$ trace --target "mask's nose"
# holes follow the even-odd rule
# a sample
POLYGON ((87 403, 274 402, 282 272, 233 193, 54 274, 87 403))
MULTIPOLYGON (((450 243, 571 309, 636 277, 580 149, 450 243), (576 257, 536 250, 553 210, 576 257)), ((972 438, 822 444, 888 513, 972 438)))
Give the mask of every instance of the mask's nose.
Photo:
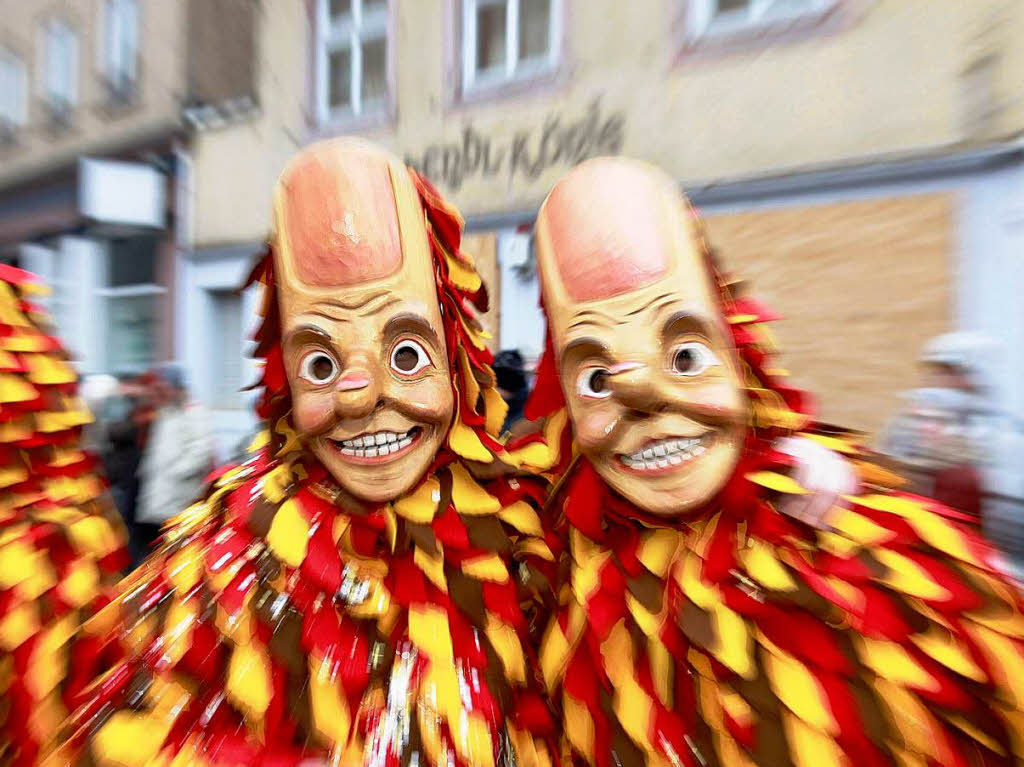
POLYGON ((377 406, 381 397, 381 381, 379 365, 373 363, 367 355, 357 354, 349 357, 348 363, 342 375, 335 384, 334 409, 339 418, 355 420, 368 416, 377 406))
POLYGON ((612 366, 609 370, 609 380, 613 394, 622 405, 633 410, 645 412, 659 405, 655 385, 650 367, 644 363, 634 362, 624 362, 612 366))

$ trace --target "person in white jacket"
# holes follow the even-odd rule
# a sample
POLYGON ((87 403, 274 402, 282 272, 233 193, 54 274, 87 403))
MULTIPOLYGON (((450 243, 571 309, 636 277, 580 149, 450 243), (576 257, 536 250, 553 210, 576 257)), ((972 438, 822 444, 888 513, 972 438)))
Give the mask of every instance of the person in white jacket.
POLYGON ((160 528, 165 521, 184 510, 200 494, 204 477, 212 470, 214 456, 209 414, 202 406, 190 401, 183 369, 172 363, 163 363, 153 370, 152 398, 156 411, 139 469, 140 496, 136 519, 139 537, 148 547, 159 535, 160 528))

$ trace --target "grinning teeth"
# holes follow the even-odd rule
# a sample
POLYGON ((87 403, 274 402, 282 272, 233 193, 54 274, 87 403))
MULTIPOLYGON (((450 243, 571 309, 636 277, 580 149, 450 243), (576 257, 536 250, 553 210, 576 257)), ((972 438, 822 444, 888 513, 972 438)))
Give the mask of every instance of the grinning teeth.
POLYGON ((622 463, 629 468, 640 470, 648 470, 661 469, 670 466, 676 466, 693 457, 704 453, 706 448, 702 443, 702 437, 679 439, 667 439, 628 455, 621 456, 622 463))
POLYGON ((337 442, 343 454, 359 457, 371 457, 383 456, 397 452, 411 444, 414 438, 413 429, 406 432, 400 433, 388 431, 382 431, 345 440, 338 440, 337 442))

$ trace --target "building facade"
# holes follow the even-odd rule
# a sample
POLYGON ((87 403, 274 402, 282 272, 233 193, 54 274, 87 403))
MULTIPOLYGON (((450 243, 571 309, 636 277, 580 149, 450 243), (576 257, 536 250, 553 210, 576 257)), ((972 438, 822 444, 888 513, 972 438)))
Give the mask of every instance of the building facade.
POLYGON ((56 285, 55 312, 79 312, 61 323, 87 370, 113 370, 173 358, 188 365, 197 397, 211 407, 225 445, 252 428, 246 396, 235 392, 255 374, 236 352, 244 350, 255 299, 236 290, 269 232, 271 187, 289 155, 317 139, 353 133, 384 144, 429 175, 467 216, 468 243, 489 275, 495 307, 487 319, 496 346, 538 355, 542 331, 529 230, 538 206, 556 178, 586 157, 615 153, 649 160, 669 170, 700 206, 725 264, 748 277, 755 292, 786 315, 777 332, 798 382, 820 393, 822 417, 877 433, 917 378, 915 359, 927 339, 948 329, 978 330, 996 341, 984 364, 998 405, 1020 419, 1024 414, 1024 348, 1003 340, 1024 337, 1024 311, 1016 298, 1024 287, 1024 47, 1024 5, 1014 0, 426 0, 73 0, 33 3, 0 0, 0 253, 41 271, 56 285))
MULTIPOLYGON (((167 3, 150 0, 71 0, 31 2, 0 0, 0 260, 36 271, 53 287, 48 300, 60 331, 83 373, 134 374, 162 361, 180 359, 179 315, 188 298, 182 279, 183 255, 191 250, 191 140, 197 126, 249 119, 256 110, 253 84, 256 5, 246 0, 195 0, 167 3)), ((220 327, 238 329, 243 313, 232 287, 213 296, 220 327)), ((242 380, 238 360, 223 378, 233 386, 232 407, 242 380)))
MULTIPOLYGON (((929 337, 955 328, 982 332, 996 341, 985 365, 998 406, 1024 417, 1024 349, 999 342, 1024 335, 1024 315, 1015 297, 1024 287, 1024 144, 1024 47, 1024 5, 1012 0, 694 0, 309 0, 261 4, 259 91, 265 108, 255 122, 199 135, 194 147, 194 259, 227 263, 260 246, 269 224, 270 188, 285 159, 300 146, 324 137, 358 133, 388 146, 435 180, 467 216, 470 245, 490 267, 497 306, 489 319, 497 346, 539 354, 542 331, 529 232, 538 206, 555 179, 588 156, 623 153, 667 168, 701 207, 725 263, 750 278, 754 291, 786 314, 777 331, 798 382, 820 393, 822 417, 876 433, 899 404, 899 392, 917 385, 917 354, 929 337)), ((1020 495, 1019 478, 1003 489, 1020 495)))

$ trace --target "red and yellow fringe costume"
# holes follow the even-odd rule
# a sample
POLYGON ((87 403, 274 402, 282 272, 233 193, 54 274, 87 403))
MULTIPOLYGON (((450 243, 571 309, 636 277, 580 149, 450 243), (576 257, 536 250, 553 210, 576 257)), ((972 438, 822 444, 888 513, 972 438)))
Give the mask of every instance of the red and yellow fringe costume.
MULTIPOLYGON (((564 761, 598 767, 748 765, 893 765, 921 767, 1024 764, 1024 622, 1019 595, 992 566, 987 544, 935 502, 882 487, 886 473, 858 459, 853 444, 835 436, 804 434, 850 454, 865 489, 832 514, 829 530, 816 530, 775 510, 778 496, 805 492, 786 471, 788 458, 771 450, 775 438, 808 426, 803 397, 771 370, 771 341, 762 322, 774 318, 750 299, 736 298, 720 280, 722 301, 745 372, 753 413, 745 453, 732 481, 704 510, 673 523, 651 517, 610 490, 582 456, 566 469, 571 450, 563 447, 561 468, 548 456, 533 468, 564 473, 552 506, 568 544, 557 610, 541 643, 540 662, 549 694, 561 706, 564 761)), ((528 418, 553 413, 565 425, 564 405, 549 344, 528 418)))
POLYGON ((89 689, 68 728, 63 759, 84 758, 97 765, 236 764, 291 765, 312 757, 338 764, 499 766, 552 764, 553 720, 539 693, 513 562, 552 558, 538 514, 545 488, 529 479, 477 482, 466 461, 492 463, 505 457, 496 435, 506 408, 496 389, 484 337, 472 309, 486 310, 487 295, 471 258, 459 250, 462 220, 425 180, 414 176, 427 217, 457 411, 446 442, 423 481, 405 497, 364 514, 349 513, 335 502, 337 489, 329 474, 301 445, 289 422, 290 398, 283 367, 272 258, 265 256, 252 277, 265 285, 264 321, 257 335, 257 355, 265 359, 259 414, 271 425, 251 461, 220 473, 205 496, 165 528, 165 545, 125 583, 120 600, 86 628, 95 636, 112 636, 125 658, 89 689))
POLYGON ((51 319, 32 299, 46 291, 33 275, 0 264, 0 691, 0 764, 31 765, 49 749, 69 704, 91 678, 91 670, 98 659, 99 645, 80 635, 80 622, 105 603, 120 571, 128 563, 123 527, 106 494, 106 485, 97 472, 97 459, 80 449, 80 431, 92 418, 76 394, 77 376, 60 344, 49 329, 51 319))

